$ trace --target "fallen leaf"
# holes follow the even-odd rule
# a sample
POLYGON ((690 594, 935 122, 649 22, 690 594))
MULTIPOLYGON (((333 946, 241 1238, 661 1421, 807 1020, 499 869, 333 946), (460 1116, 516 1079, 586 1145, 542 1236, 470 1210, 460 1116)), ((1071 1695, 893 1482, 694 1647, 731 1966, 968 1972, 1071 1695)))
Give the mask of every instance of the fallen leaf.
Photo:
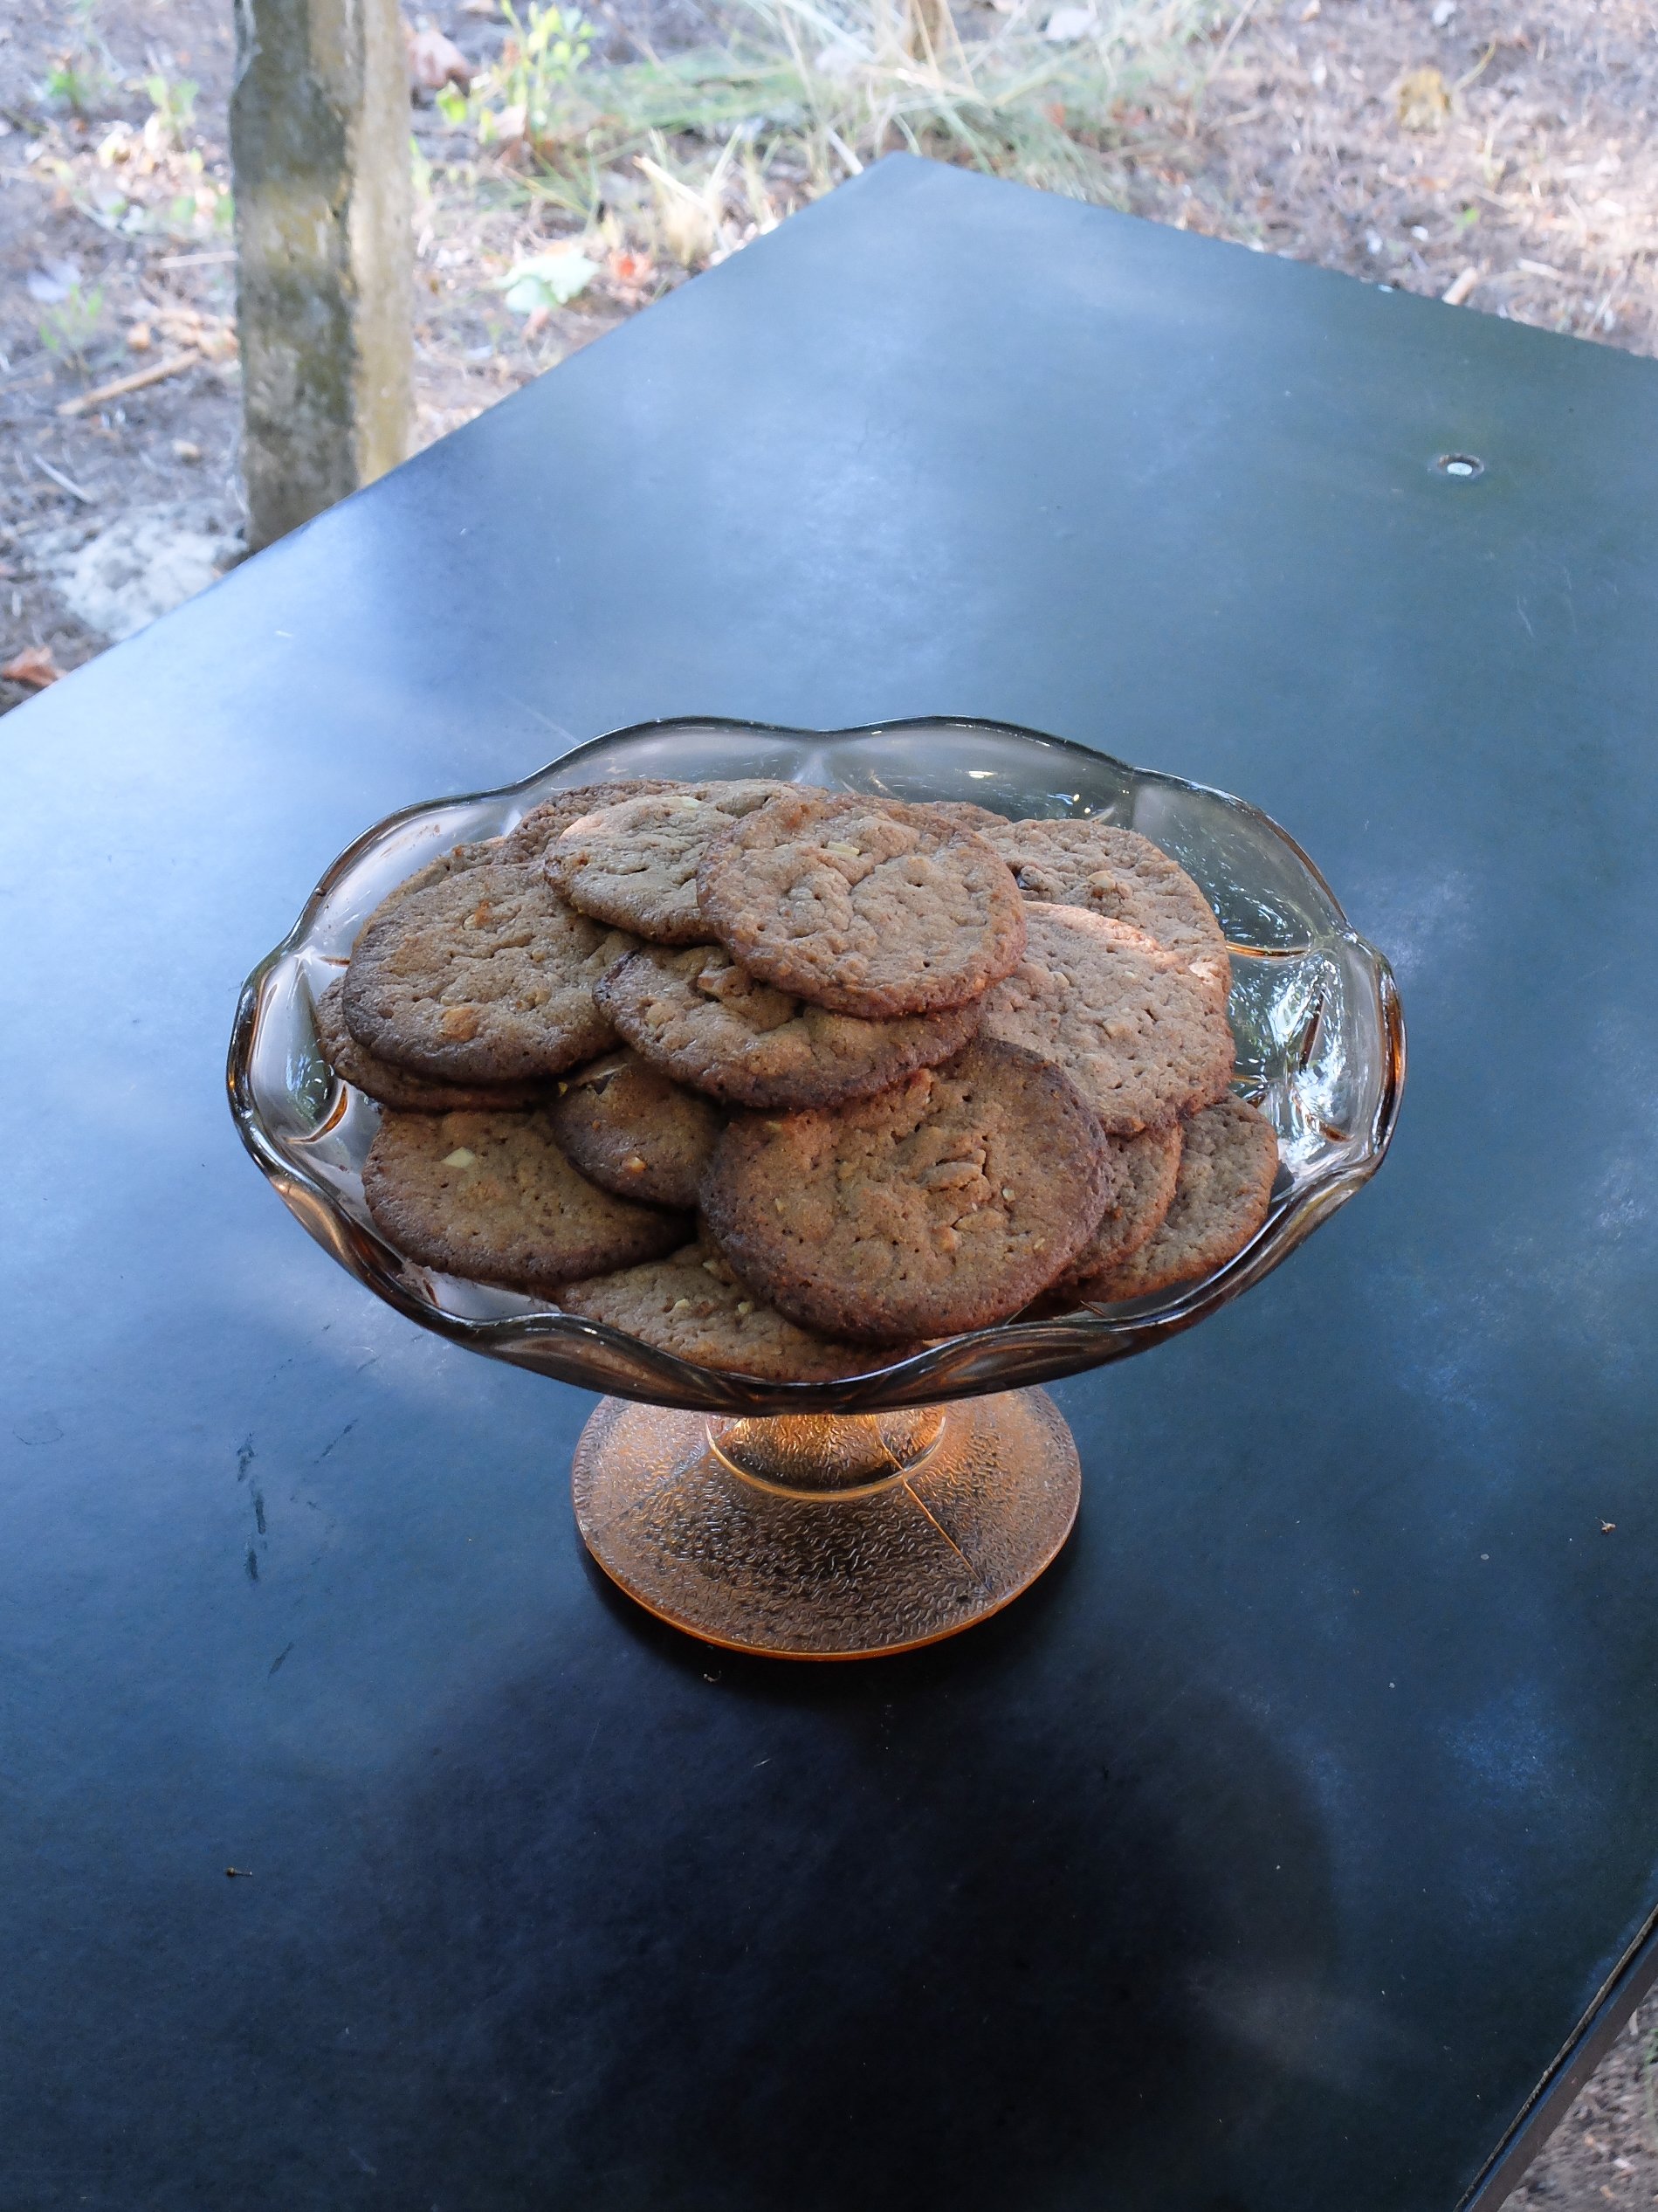
POLYGON ((126 334, 126 343, 129 350, 137 353, 145 353, 150 349, 153 342, 153 334, 150 326, 146 322, 139 322, 132 326, 126 334))
POLYGON ((505 279, 498 280, 508 309, 529 317, 538 309, 563 307, 584 291, 600 272, 598 266, 578 250, 569 250, 546 254, 519 262, 505 279))
POLYGON ((1409 72, 1400 84, 1395 111, 1400 127, 1414 131, 1435 131, 1441 127, 1451 109, 1450 93, 1439 68, 1428 65, 1409 72))
POLYGON ((39 690, 59 679, 64 672, 56 664, 50 645, 35 645, 24 649, 0 668, 0 678, 39 690))
POLYGON ((433 93, 452 82, 464 88, 471 84, 472 68, 464 54, 442 31, 430 27, 416 31, 404 24, 408 71, 412 82, 433 93))

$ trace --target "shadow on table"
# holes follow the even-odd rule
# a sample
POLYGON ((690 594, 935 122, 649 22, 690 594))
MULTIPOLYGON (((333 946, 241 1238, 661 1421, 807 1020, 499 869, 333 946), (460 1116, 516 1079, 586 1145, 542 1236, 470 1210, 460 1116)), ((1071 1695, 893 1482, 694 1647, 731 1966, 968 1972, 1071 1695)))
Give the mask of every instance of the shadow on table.
POLYGON ((1318 1882, 1319 1830, 1295 1779, 1240 1711, 1170 1675, 1167 1656, 1107 1649, 1081 1681, 1052 1679, 1053 1618, 1069 1602, 1063 1562, 1035 1594, 968 1637, 900 1659, 854 1667, 796 1667, 708 1650, 650 1621, 595 1575, 614 1675, 643 1665, 657 1678, 650 1705, 572 1717, 554 1681, 520 1680, 503 1711, 474 1715, 443 1783, 412 1794, 385 1849, 403 1873, 388 1940, 437 1968, 416 2067, 427 2095, 399 2113, 400 2155, 379 2167, 444 2207, 536 2202, 654 2212, 1051 2205, 1125 2200, 1232 2212, 1237 2202, 1209 2186, 1221 2142, 1258 2126, 1285 2071, 1305 2073, 1325 2025, 1297 2003, 1328 1974, 1331 1911, 1318 1882))

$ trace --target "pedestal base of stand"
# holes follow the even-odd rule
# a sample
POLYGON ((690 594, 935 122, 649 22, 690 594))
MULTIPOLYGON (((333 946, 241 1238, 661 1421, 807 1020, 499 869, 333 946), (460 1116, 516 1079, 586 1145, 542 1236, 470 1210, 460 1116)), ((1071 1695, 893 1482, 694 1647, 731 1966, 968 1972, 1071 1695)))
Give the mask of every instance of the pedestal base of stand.
POLYGON ((1032 1583, 1063 1547, 1081 1497, 1079 1461, 1068 1427, 1044 1391, 1029 1389, 897 1415, 726 1420, 605 1398, 585 1428, 574 1455, 573 1485, 579 1530, 596 1561, 622 1589, 657 1616, 709 1643, 778 1657, 829 1660, 900 1652, 946 1637, 995 1613, 1032 1583))

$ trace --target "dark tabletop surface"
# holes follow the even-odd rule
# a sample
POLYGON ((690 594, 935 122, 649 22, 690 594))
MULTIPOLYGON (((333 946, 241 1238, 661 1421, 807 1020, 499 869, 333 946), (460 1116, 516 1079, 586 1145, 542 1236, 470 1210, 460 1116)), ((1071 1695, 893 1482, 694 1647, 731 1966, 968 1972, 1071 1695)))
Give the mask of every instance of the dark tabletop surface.
POLYGON ((1658 366, 960 174, 890 162, 4 721, 0 1566, 0 2206, 147 2212, 1451 2212, 1591 2013, 1628 2004, 1658 1887, 1658 1514, 1653 1501, 1655 1265, 1658 366), (610 727, 686 712, 825 726, 948 712, 1020 721, 1246 794, 1299 837, 1401 978, 1413 1065, 1397 1144, 1377 1181, 1260 1289, 1154 1354, 1058 1388, 1086 1469, 1082 1523, 1059 1567, 998 1622, 912 1658, 819 1671, 711 1654, 640 1617, 584 1564, 568 1506, 568 1456, 591 1400, 429 1338, 377 1305, 302 1235, 241 1151, 223 1100, 222 1059, 239 981, 358 830, 406 802, 508 780, 610 727), (1487 465, 1462 483, 1432 465, 1460 448, 1487 465))

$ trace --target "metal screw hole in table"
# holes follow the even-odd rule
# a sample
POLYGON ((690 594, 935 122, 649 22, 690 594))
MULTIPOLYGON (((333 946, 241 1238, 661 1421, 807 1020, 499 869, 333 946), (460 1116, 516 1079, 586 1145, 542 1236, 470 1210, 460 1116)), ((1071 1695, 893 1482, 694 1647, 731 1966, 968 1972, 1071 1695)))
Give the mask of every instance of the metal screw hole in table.
POLYGON ((1441 473, 1458 480, 1470 480, 1483 474, 1485 464, 1479 457, 1465 453, 1455 452, 1441 455, 1434 464, 1441 473))

